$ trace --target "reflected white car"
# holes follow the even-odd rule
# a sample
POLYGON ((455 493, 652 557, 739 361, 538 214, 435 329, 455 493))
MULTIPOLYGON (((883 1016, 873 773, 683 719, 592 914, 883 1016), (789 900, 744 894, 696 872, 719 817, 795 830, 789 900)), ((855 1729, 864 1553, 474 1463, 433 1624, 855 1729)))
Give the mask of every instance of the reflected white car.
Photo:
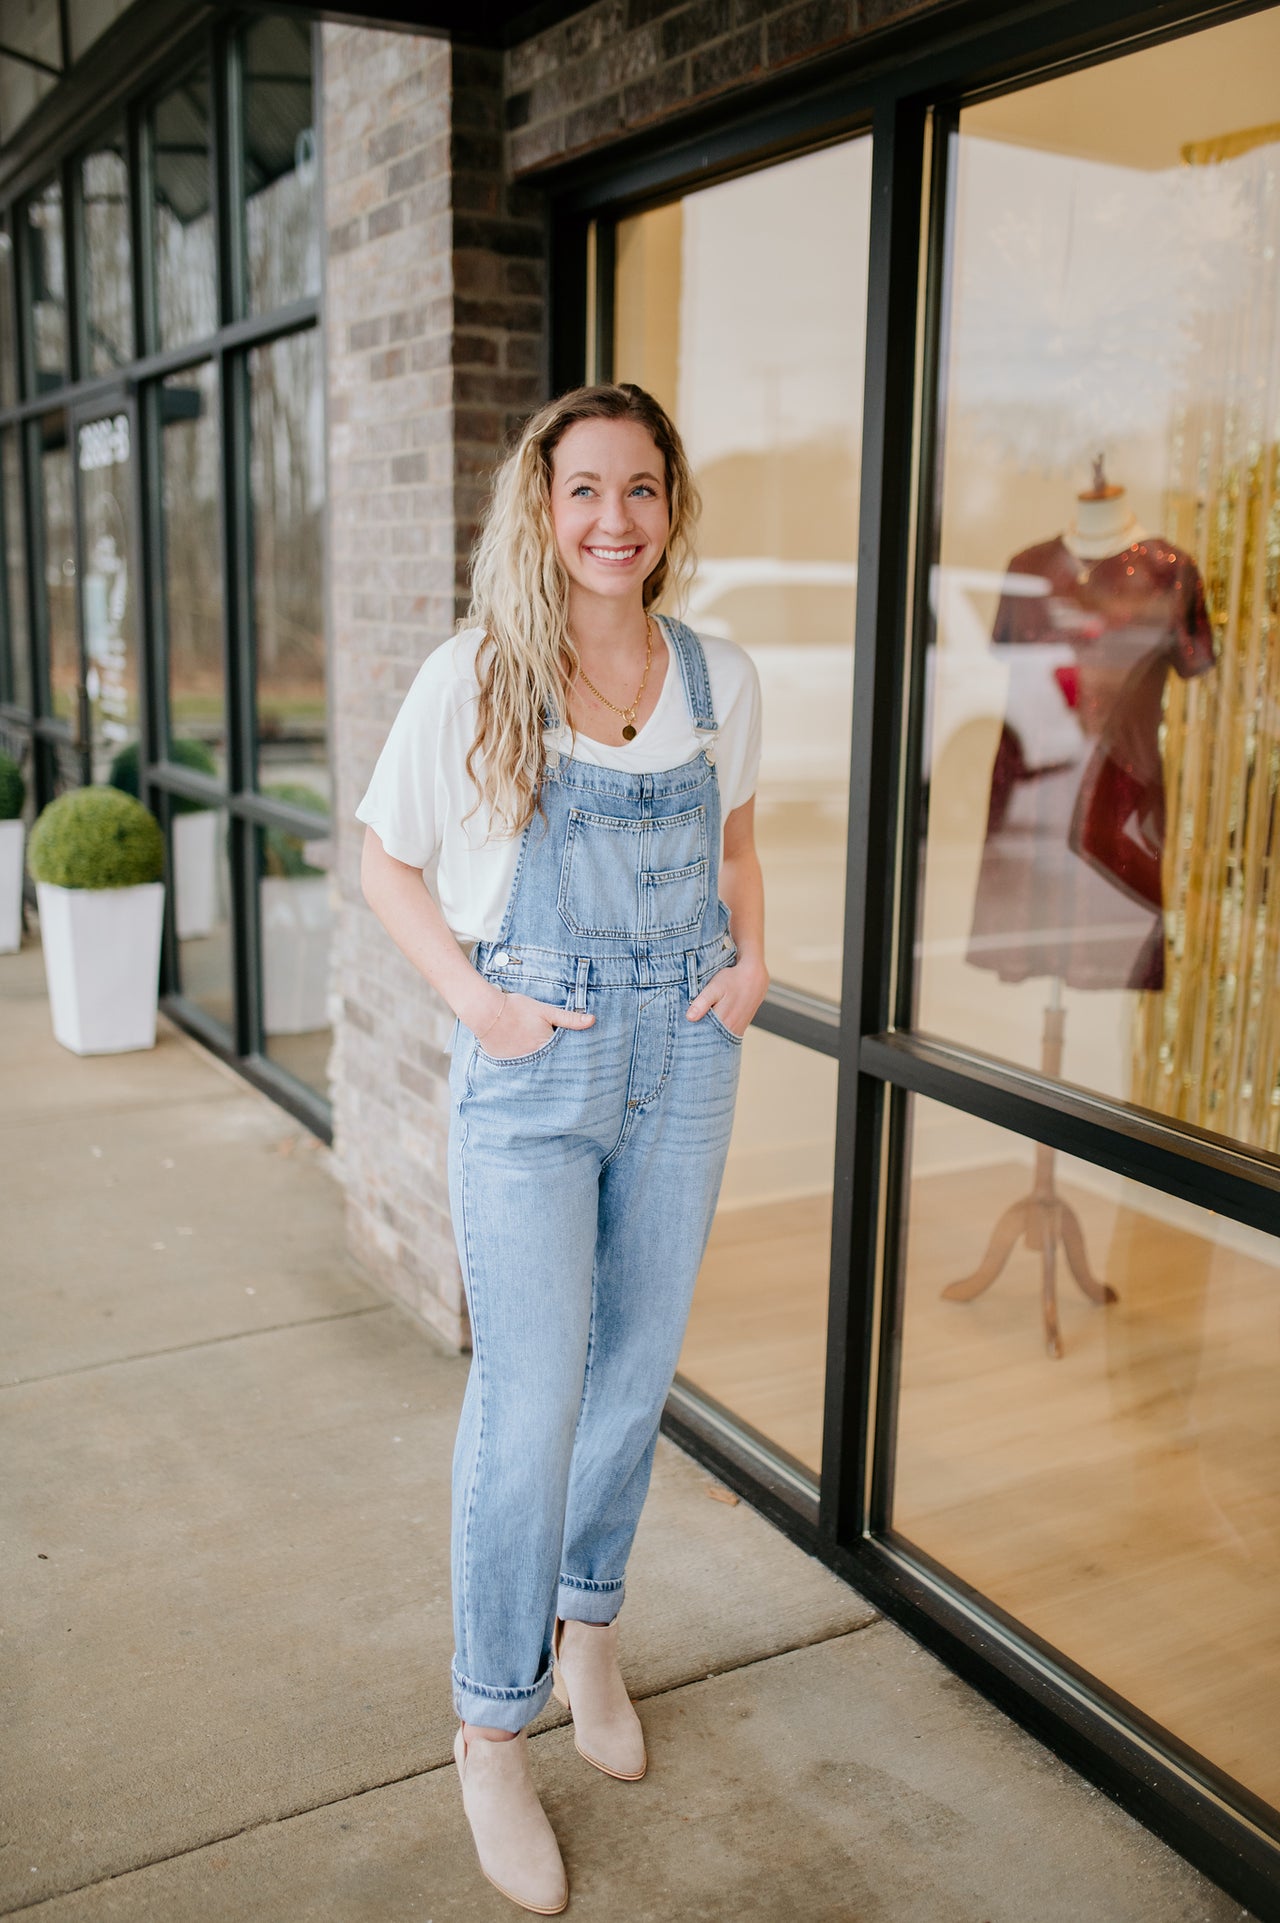
MULTIPOLYGON (((925 695, 926 781, 957 734, 976 721, 1008 728, 1021 773, 1031 775, 1077 762, 1084 749, 1084 737, 1072 705, 1076 654, 1069 643, 998 645, 991 640, 990 618, 1000 594, 1041 597, 1050 591, 1046 579, 1021 573, 938 566, 930 574, 935 640, 927 655, 925 695)), ((848 777, 853 683, 853 633, 844 640, 796 644, 745 644, 759 672, 766 720, 761 800, 818 800, 842 797, 848 777)), ((732 622, 718 612, 726 596, 746 587, 856 590, 856 563, 787 561, 774 557, 703 559, 690 597, 688 620, 699 631, 737 640, 732 622)))

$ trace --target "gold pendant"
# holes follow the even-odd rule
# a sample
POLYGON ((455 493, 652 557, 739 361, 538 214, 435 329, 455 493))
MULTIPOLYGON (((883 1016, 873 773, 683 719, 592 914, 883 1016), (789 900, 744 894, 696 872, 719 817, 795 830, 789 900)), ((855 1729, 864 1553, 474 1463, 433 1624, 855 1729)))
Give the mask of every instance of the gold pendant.
POLYGON ((627 722, 622 729, 623 740, 629 742, 635 738, 637 730, 633 723, 627 722))

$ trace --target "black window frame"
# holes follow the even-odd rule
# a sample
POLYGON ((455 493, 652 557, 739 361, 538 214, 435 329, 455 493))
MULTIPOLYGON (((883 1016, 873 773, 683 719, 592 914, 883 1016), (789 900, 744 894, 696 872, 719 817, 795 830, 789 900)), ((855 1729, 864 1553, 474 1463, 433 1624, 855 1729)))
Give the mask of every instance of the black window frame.
MULTIPOLYGON (((35 391, 25 248, 14 244, 13 304, 19 371, 17 400, 0 411, 0 427, 18 433, 25 522, 32 712, 0 702, 0 725, 33 763, 33 802, 38 812, 76 769, 80 782, 90 779, 83 722, 75 730, 49 713, 42 607, 39 418, 58 409, 65 415, 74 476, 75 424, 107 411, 124 394, 134 429, 134 519, 142 561, 139 612, 140 794, 161 820, 169 846, 172 803, 178 796, 203 801, 228 811, 232 894, 234 1019, 229 1030, 182 992, 172 887, 168 892, 161 962, 161 1005, 172 1017, 327 1143, 332 1140, 332 1106, 321 1092, 298 1080, 265 1050, 257 877, 257 835, 270 827, 312 838, 330 824, 257 791, 253 579, 253 505, 250 492, 248 358, 252 349, 299 330, 316 329, 323 358, 324 288, 263 314, 248 314, 244 237, 238 74, 240 38, 260 12, 227 7, 214 18, 203 12, 190 27, 175 21, 157 45, 145 42, 116 85, 88 98, 59 130, 56 147, 33 154, 11 173, 0 207, 18 241, 23 203, 54 177, 62 184, 69 369, 63 384, 35 391), (203 776, 168 759, 168 662, 158 572, 163 520, 155 396, 164 377, 210 360, 217 369, 224 678, 227 727, 227 781, 203 776), (215 327, 207 336, 156 349, 147 116, 156 100, 204 61, 211 78, 210 187, 217 279, 215 327), (125 368, 90 377, 83 370, 83 228, 78 199, 81 158, 123 121, 129 166, 135 357, 125 368)), ((313 100, 322 101, 321 31, 312 20, 313 100)), ((322 175, 321 128, 317 114, 317 175, 322 175)))
POLYGON ((682 1387, 667 1404, 666 1431, 1030 1730, 1262 1918, 1280 1920, 1280 1813, 899 1535, 890 1527, 906 1109, 918 1093, 1272 1233, 1280 1222, 1280 1160, 1201 1130, 912 1031, 913 903, 930 565, 938 511, 937 404, 944 315, 951 146, 960 106, 1270 8, 1266 0, 1117 7, 1106 0, 1043 0, 995 22, 988 9, 956 9, 827 60, 821 79, 790 78, 544 174, 551 210, 551 381, 557 392, 610 365, 613 230, 618 219, 697 187, 872 128, 872 190, 844 971, 839 1013, 775 989, 756 1019, 761 1027, 837 1055, 840 1063, 822 1475, 816 1499, 778 1449, 727 1410, 682 1387), (590 304, 597 338, 586 339, 590 304))

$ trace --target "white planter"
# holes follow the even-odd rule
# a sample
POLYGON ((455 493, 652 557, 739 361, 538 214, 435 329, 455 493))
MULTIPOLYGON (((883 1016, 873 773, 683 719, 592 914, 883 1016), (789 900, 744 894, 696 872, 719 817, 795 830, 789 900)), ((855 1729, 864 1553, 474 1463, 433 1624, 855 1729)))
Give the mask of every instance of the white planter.
POLYGON ((297 1034, 326 1027, 331 915, 328 874, 312 877, 264 877, 260 884, 260 910, 263 963, 264 1027, 267 1034, 297 1034))
POLYGON ((222 812, 218 809, 201 809, 197 811, 175 814, 172 819, 174 906, 176 935, 181 940, 208 936, 218 920, 218 851, 222 812))
POLYGON ((25 831, 22 819, 0 820, 0 953, 17 951, 21 946, 25 831))
POLYGON ((164 884, 159 882, 118 889, 68 889, 46 882, 36 883, 45 967, 55 1039, 76 1054, 110 1053, 152 1047, 155 1043, 164 884))

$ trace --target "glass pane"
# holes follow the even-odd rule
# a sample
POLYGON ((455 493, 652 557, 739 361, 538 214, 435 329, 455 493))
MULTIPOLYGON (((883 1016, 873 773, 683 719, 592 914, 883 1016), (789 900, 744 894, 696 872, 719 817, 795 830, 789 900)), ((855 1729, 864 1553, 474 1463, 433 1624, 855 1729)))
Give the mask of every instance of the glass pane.
POLYGON ((169 720, 171 752, 224 775, 226 735, 219 496, 219 450, 216 371, 209 363, 168 378, 160 387, 164 591, 168 641, 169 720))
POLYGON ((63 243, 63 202, 60 182, 51 182, 26 203, 22 215, 27 267, 27 300, 37 392, 61 384, 68 376, 66 291, 63 243))
POLYGON ((300 783, 328 802, 327 701, 321 571, 321 525, 323 502, 322 384, 317 333, 311 329, 279 340, 249 355, 254 566, 253 573, 257 679, 258 775, 264 789, 273 781, 300 783))
POLYGON ((0 12, 0 45, 16 54, 27 54, 42 63, 38 68, 16 59, 0 58, 0 140, 10 141, 20 124, 56 84, 62 58, 58 0, 6 0, 0 12))
POLYGON ((153 177, 152 237, 157 318, 160 347, 191 340, 213 332, 217 317, 215 239, 211 207, 210 94, 208 70, 201 66, 153 106, 149 119, 153 177))
POLYGON ((0 139, 7 141, 12 138, 21 124, 57 83, 58 76, 0 54, 0 139))
POLYGON ((41 482, 43 579, 44 595, 40 618, 44 621, 49 679, 49 713, 68 724, 74 736, 79 734, 80 665, 75 605, 75 560, 71 464, 63 415, 46 416, 41 423, 41 482))
POLYGON ((77 60, 130 4, 130 0, 68 0, 68 10, 72 60, 77 60))
POLYGON ((1280 1801, 1280 1619, 1274 1603, 1280 1572, 1274 1468, 1279 1446, 1280 1242, 1092 1165, 1039 1151, 1025 1140, 922 1099, 912 1103, 894 1527, 1158 1722, 1272 1803, 1280 1801), (1059 1238, 1055 1269, 1064 1356, 1049 1360, 1042 1341, 1040 1295, 1046 1257, 1019 1241, 996 1280, 968 1301, 942 1294, 976 1269, 1005 1210, 1034 1188, 1046 1199, 1042 1220, 1059 1238), (1090 1302, 1072 1277, 1072 1265, 1118 1292, 1109 1306, 1090 1302))
POLYGON ((319 290, 319 228, 316 192, 317 164, 311 73, 311 24, 304 20, 265 17, 243 34, 243 151, 246 198, 245 216, 250 310, 260 313, 319 290))
POLYGON ((687 616, 702 634, 727 636, 748 650, 759 669, 764 699, 764 748, 757 795, 757 824, 770 908, 769 962, 775 978, 835 1000, 840 993, 870 184, 870 140, 860 139, 709 188, 618 224, 616 256, 614 375, 646 386, 671 410, 685 441, 703 501, 699 568, 687 616))
POLYGON ((936 643, 929 655, 928 808, 916 1019, 921 1028, 1280 1152, 1280 899, 1271 883, 1280 788, 1280 649, 1275 560, 1280 508, 1280 287, 1273 266, 1280 238, 1280 10, 1273 10, 963 111, 956 148, 954 304, 942 391, 947 394, 936 643), (1061 1001, 1061 1040, 1045 1036, 1044 1009, 1061 1001))
POLYGON ((20 450, 17 430, 9 430, 0 435, 0 476, 3 486, 2 512, 4 539, 4 600, 0 610, 0 620, 4 625, 7 679, 0 680, 9 700, 28 712, 32 706, 32 690, 24 534, 25 525, 20 467, 20 450))
POLYGON ((94 781, 106 781, 119 754, 137 740, 139 728, 137 584, 133 577, 132 439, 129 414, 123 412, 78 426, 77 441, 84 566, 83 611, 94 781))
POLYGON ((173 908, 179 951, 179 986, 183 995, 198 1005, 230 1034, 234 1027, 234 963, 229 913, 230 893, 226 809, 205 807, 184 798, 171 797, 170 872, 173 878, 173 908))
POLYGON ((696 1290, 680 1366, 681 1374, 813 1471, 820 1471, 833 1178, 837 1069, 836 1061, 752 1027, 745 1037, 739 1095, 724 1185, 696 1290))
POLYGON ((58 0, 6 0, 4 12, 3 39, 5 45, 16 53, 26 54, 55 69, 61 65, 61 49, 58 0))
POLYGON ((13 321, 14 282, 12 237, 6 226, 0 226, 0 405, 11 406, 17 397, 18 385, 16 342, 13 321))
POLYGON ((259 907, 262 959, 264 1047, 268 1057, 327 1099, 329 1057, 332 1041, 329 1013, 330 946, 333 911, 332 855, 327 812, 315 791, 297 783, 271 783, 264 790, 295 806, 316 811, 315 834, 306 836, 280 826, 256 831, 259 872, 259 907))
POLYGON ((118 128, 80 161, 85 233, 86 308, 90 370, 95 373, 111 373, 134 358, 129 191, 129 179, 123 128, 118 128))

